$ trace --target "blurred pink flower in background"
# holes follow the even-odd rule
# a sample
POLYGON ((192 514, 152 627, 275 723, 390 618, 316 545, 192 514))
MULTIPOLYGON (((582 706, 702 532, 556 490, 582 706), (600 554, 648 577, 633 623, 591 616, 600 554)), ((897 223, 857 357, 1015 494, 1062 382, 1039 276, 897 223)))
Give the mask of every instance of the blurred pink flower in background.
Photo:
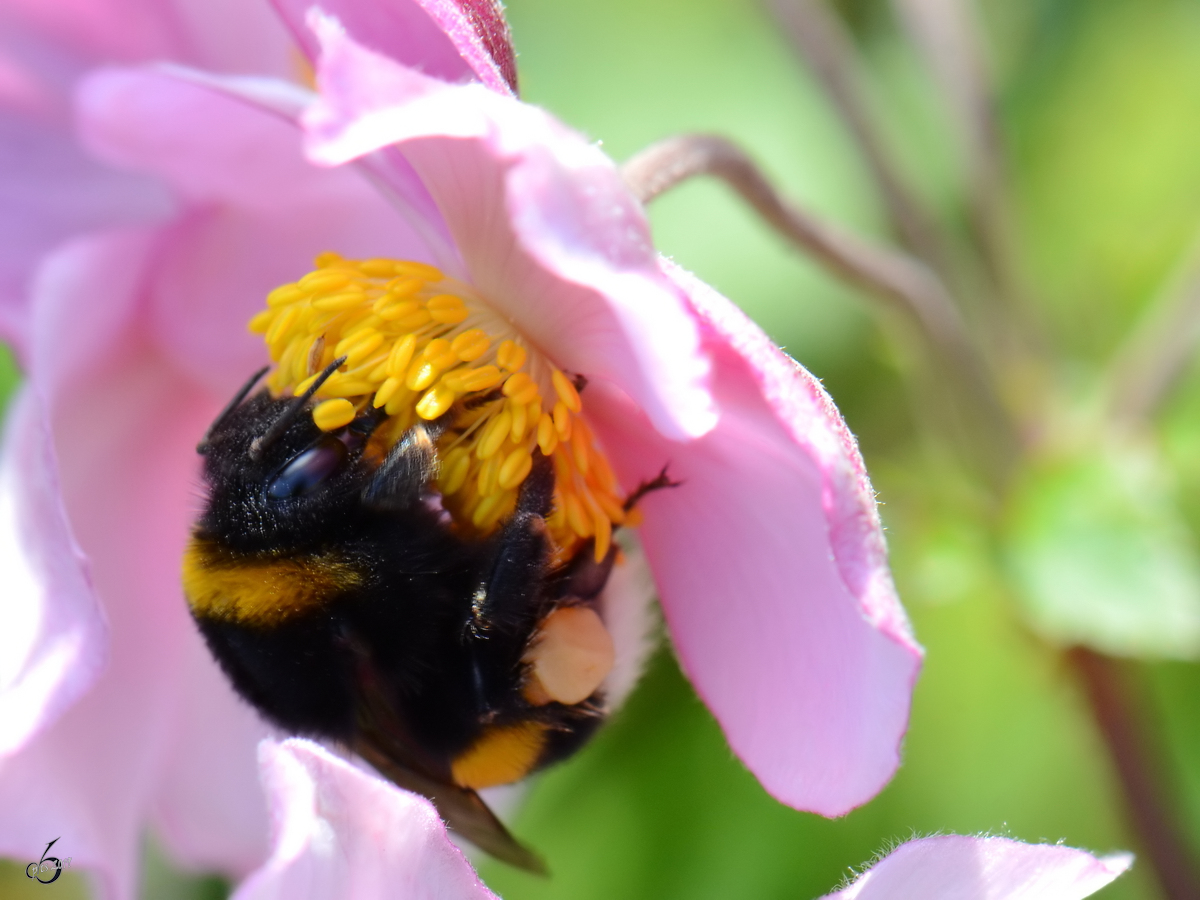
MULTIPOLYGON (((22 859, 53 831, 112 898, 133 895, 142 833, 149 825, 182 864, 243 877, 267 857, 268 820, 253 750, 266 728, 226 685, 184 610, 177 565, 196 505, 196 441, 216 411, 264 355, 244 325, 270 289, 307 271, 318 252, 428 260, 470 283, 561 366, 589 375, 587 415, 626 489, 667 463, 685 487, 646 498, 641 536, 655 585, 626 572, 608 587, 605 606, 627 608, 658 594, 680 661, 741 759, 781 802, 834 816, 870 799, 894 773, 920 657, 892 585, 874 500, 855 444, 822 388, 725 299, 653 253, 643 212, 608 159, 574 132, 510 96, 513 55, 490 3, 326 3, 334 18, 304 19, 304 3, 279 2, 285 22, 318 68, 319 98, 286 79, 299 60, 267 11, 254 5, 4 2, 0 14, 21 40, 3 47, 3 128, 22 137, 0 174, 1 322, 27 377, 9 412, 0 491, 0 852, 22 859), (102 67, 162 57, 196 68, 102 67)), ((244 896, 293 896, 279 854, 294 841, 306 797, 338 798, 337 841, 377 841, 365 824, 416 815, 412 828, 391 832, 387 865, 433 890, 443 877, 482 894, 425 803, 297 741, 261 750, 275 817, 275 856, 243 887, 244 896)))

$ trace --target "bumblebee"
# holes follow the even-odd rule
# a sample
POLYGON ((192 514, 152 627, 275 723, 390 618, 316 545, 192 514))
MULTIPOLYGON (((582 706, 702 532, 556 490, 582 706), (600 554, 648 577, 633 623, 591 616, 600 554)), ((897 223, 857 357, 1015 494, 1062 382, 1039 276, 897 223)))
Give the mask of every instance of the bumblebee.
MULTIPOLYGON (((479 541, 457 534, 436 493, 437 438, 453 424, 453 414, 415 425, 383 452, 371 439, 384 419, 383 410, 363 409, 345 426, 328 432, 314 424, 312 396, 345 360, 337 358, 300 397, 280 399, 254 388, 267 370, 255 374, 213 423, 199 447, 208 497, 183 561, 183 582, 190 609, 211 651, 239 694, 285 731, 339 743, 359 755, 395 784, 430 798, 451 828, 499 859, 540 872, 541 860, 514 839, 476 793, 480 788, 514 781, 577 750, 605 717, 601 682, 613 663, 613 645, 594 607, 619 552, 614 544, 598 560, 590 540, 564 562, 554 562, 545 528, 554 497, 554 467, 539 453, 520 487, 515 509, 492 535, 479 541)), ((668 483, 664 474, 629 498, 668 483)))

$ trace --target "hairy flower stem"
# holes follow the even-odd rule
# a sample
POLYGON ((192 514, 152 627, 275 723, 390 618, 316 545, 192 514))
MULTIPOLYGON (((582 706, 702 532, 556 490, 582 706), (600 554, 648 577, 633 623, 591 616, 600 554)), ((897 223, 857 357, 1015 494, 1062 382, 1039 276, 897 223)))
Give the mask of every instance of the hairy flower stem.
POLYGON ((640 152, 624 164, 621 172, 635 194, 645 203, 690 178, 707 174, 724 180, 776 230, 833 274, 863 289, 867 294, 899 312, 913 324, 926 341, 957 395, 954 404, 972 451, 995 486, 1002 486, 1015 457, 1016 435, 991 378, 973 344, 951 296, 938 278, 924 265, 898 252, 866 241, 821 220, 778 193, 755 163, 738 146, 720 136, 697 134, 671 137, 640 152))
POLYGON ((1161 763, 1146 737, 1146 728, 1127 670, 1130 664, 1078 646, 1065 655, 1082 683, 1098 730, 1106 744, 1124 793, 1131 821, 1141 839, 1143 853, 1149 860, 1167 900, 1192 900, 1200 896, 1200 874, 1187 846, 1177 816, 1167 800, 1168 792, 1158 775, 1162 770, 1161 763))

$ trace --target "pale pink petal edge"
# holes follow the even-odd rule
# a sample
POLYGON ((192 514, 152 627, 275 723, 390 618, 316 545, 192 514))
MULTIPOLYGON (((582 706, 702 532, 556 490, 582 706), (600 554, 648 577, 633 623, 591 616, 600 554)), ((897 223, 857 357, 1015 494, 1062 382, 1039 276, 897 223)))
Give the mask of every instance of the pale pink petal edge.
POLYGON ((828 895, 821 900, 1081 900, 1112 882, 1133 864, 1132 854, 1122 853, 1098 858, 1087 852, 1060 845, 1028 844, 1006 838, 945 835, 910 841, 893 850, 845 888, 828 895))

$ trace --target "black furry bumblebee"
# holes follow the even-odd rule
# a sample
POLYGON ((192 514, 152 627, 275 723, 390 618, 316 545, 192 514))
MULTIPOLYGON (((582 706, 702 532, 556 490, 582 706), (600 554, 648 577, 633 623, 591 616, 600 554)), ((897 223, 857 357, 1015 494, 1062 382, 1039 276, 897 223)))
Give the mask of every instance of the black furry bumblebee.
POLYGON ((467 540, 454 532, 433 488, 439 434, 453 426, 452 415, 413 426, 383 454, 371 441, 385 414, 368 406, 343 427, 324 432, 313 421, 313 394, 345 359, 336 359, 299 398, 281 400, 255 388, 264 371, 252 378, 214 422, 200 446, 208 495, 184 561, 184 587, 192 613, 213 654, 238 692, 275 724, 290 732, 335 741, 353 750, 394 783, 429 797, 452 828, 499 859, 538 871, 539 859, 515 840, 477 795, 477 788, 513 781, 576 750, 597 728, 605 712, 598 679, 584 680, 583 697, 548 691, 531 673, 531 648, 538 647, 553 619, 565 625, 571 647, 596 643, 611 658, 611 642, 591 607, 607 582, 617 550, 614 544, 597 560, 591 540, 564 562, 553 563, 545 527, 554 497, 554 470, 549 459, 536 452, 511 514, 486 540, 467 540))

